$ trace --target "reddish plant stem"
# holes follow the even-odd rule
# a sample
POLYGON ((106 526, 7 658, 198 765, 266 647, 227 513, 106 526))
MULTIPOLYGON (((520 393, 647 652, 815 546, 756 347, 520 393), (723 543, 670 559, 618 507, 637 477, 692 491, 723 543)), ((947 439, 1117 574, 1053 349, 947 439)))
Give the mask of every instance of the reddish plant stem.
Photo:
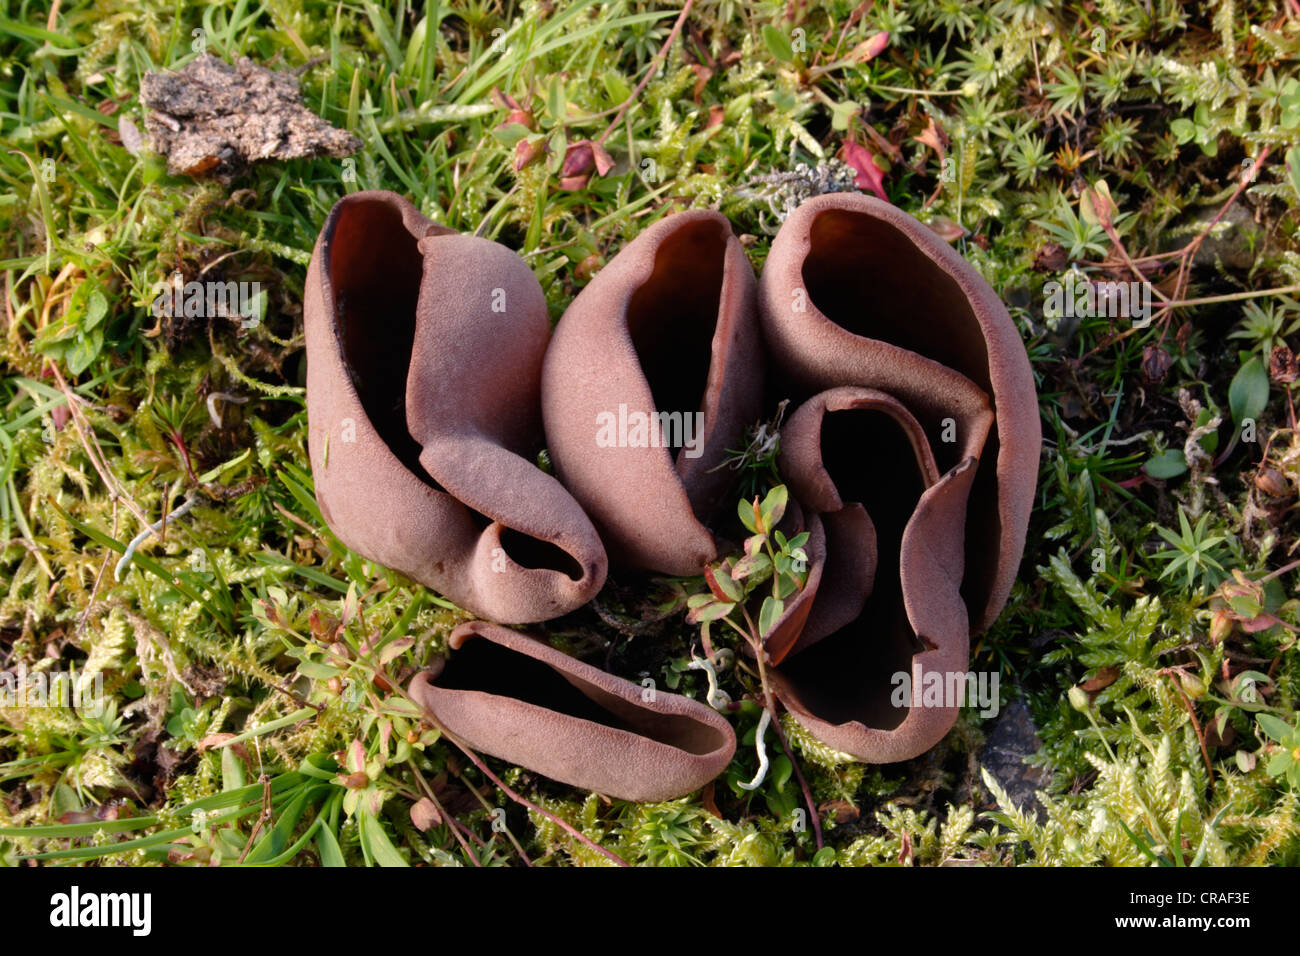
POLYGON ((509 798, 527 809, 543 816, 589 848, 605 857, 616 865, 625 867, 629 865, 625 860, 595 842, 565 820, 533 803, 513 790, 500 779, 470 747, 446 729, 432 712, 409 696, 401 686, 387 674, 376 668, 376 673, 380 673, 397 694, 420 709, 425 718, 448 740, 461 750, 470 761, 509 798))
MULTIPOLYGON (((1160 312, 1172 315, 1173 308, 1178 307, 1189 279, 1188 274, 1191 262, 1201 245, 1242 193, 1249 186, 1251 181, 1243 177, 1232 194, 1211 221, 1181 252, 1179 259, 1179 267, 1170 301, 1163 306, 1160 312)), ((1257 170, 1269 155, 1271 147, 1264 147, 1251 169, 1257 170)), ((1195 300, 1187 300, 1185 304, 1190 304, 1195 300)))
MULTIPOLYGON (((461 833, 459 828, 459 821, 445 809, 413 760, 409 762, 423 791, 437 809, 442 818, 446 822, 454 837, 475 867, 481 867, 481 864, 461 833)), ((466 834, 480 843, 472 832, 465 828, 466 834)))
POLYGON ((192 485, 196 486, 200 484, 197 476, 193 469, 190 457, 182 435, 179 430, 174 430, 169 433, 169 437, 180 453, 185 470, 192 485))
POLYGON ((1207 779, 1209 788, 1212 794, 1214 790, 1214 772, 1205 739, 1204 733, 1196 716, 1194 706, 1181 685, 1179 678, 1180 671, 1175 668, 1164 668, 1160 672, 1170 679, 1173 686, 1180 696, 1191 720, 1207 772, 1207 779))
POLYGON ((679 34, 695 0, 686 0, 682 9, 669 35, 653 59, 645 75, 627 99, 620 105, 614 118, 606 129, 594 142, 601 146, 618 125, 624 115, 637 100, 661 65, 673 43, 679 34))
MULTIPOLYGON (((457 777, 466 788, 475 796, 485 809, 491 811, 495 809, 470 781, 462 773, 457 773, 457 777)), ((526 867, 532 868, 531 861, 523 847, 515 836, 507 827, 503 829, 509 841, 515 848, 526 867)))

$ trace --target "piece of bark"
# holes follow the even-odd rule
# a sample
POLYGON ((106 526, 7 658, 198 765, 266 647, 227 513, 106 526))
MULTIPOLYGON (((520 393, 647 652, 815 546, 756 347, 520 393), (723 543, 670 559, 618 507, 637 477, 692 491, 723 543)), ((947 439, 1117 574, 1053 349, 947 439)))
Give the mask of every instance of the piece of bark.
POLYGON ((167 157, 168 172, 174 175, 208 176, 227 184, 254 162, 270 159, 283 160, 317 156, 346 157, 361 147, 361 141, 353 134, 333 127, 303 105, 297 74, 269 71, 243 56, 233 65, 204 52, 178 71, 147 72, 141 84, 141 103, 151 111, 144 118, 152 149, 167 157))

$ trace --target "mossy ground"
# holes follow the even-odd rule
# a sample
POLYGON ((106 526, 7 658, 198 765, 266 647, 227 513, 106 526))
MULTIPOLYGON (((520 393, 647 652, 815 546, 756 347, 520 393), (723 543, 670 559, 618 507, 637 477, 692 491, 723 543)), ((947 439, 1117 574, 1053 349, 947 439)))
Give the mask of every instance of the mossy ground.
MULTIPOLYGON (((1286 2, 758 2, 699 0, 663 63, 637 92, 681 10, 638 3, 462 2, 437 7, 275 0, 69 2, 10 2, 0 22, 0 238, 5 297, 0 482, 0 659, 4 667, 100 675, 111 707, 96 718, 64 708, 0 708, 0 861, 36 854, 134 862, 555 864, 605 861, 596 845, 630 863, 1299 863, 1298 661, 1293 628, 1300 448, 1291 401, 1298 304, 1286 296, 1300 281, 1296 242, 1300 19, 1286 2), (667 208, 714 205, 728 215, 760 268, 783 202, 845 178, 836 156, 875 156, 889 199, 946 232, 1011 306, 1035 366, 1047 443, 1027 552, 1009 608, 974 650, 975 668, 999 670, 1004 704, 1023 697, 1039 730, 1048 808, 1039 816, 978 772, 990 723, 969 710, 941 748, 909 764, 874 768, 846 762, 786 725, 822 816, 821 852, 786 762, 752 795, 734 786, 755 772, 756 706, 735 715, 742 746, 729 773, 704 795, 656 806, 610 803, 489 760, 493 775, 536 808, 526 809, 423 726, 391 685, 428 660, 461 614, 437 596, 346 551, 328 532, 312 500, 305 444, 301 302, 306 263, 324 214, 344 192, 377 187, 406 193, 432 218, 515 247, 539 276, 555 319, 598 267, 667 208), (143 125, 138 91, 145 71, 184 64, 198 49, 301 72, 306 103, 365 142, 356 157, 258 165, 230 187, 167 175, 160 159, 123 148, 119 118, 143 125), (174 273, 258 284, 267 296, 264 322, 154 319, 155 283, 174 273), (1155 322, 1046 315, 1047 288, 1072 266, 1095 279, 1130 281, 1141 268, 1157 290, 1155 322), (565 144, 603 135, 616 167, 577 190, 558 188, 565 144), (190 495, 196 504, 115 575, 124 543, 190 495), (516 171, 519 142, 550 145, 550 155, 516 171), (526 123, 501 128, 510 108, 494 89, 514 98, 526 123)), ((621 579, 593 606, 547 628, 553 639, 626 675, 702 696, 703 675, 685 668, 695 634, 679 615, 646 624, 662 595, 647 583, 621 579)), ((736 700, 757 689, 739 670, 722 683, 736 700)))

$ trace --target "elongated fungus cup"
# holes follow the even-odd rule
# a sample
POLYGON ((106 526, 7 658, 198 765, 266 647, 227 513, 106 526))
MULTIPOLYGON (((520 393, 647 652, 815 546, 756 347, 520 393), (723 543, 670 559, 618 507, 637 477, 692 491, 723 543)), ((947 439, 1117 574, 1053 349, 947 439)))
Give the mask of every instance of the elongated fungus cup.
POLYGON ((586 603, 602 586, 606 572, 605 551, 590 520, 565 488, 533 463, 542 441, 538 387, 550 327, 542 291, 529 269, 513 252, 494 242, 458 234, 425 218, 404 198, 388 192, 357 192, 336 203, 321 233, 309 267, 305 300, 309 442, 317 500, 328 526, 353 550, 435 589, 474 613, 509 624, 554 618, 586 603))

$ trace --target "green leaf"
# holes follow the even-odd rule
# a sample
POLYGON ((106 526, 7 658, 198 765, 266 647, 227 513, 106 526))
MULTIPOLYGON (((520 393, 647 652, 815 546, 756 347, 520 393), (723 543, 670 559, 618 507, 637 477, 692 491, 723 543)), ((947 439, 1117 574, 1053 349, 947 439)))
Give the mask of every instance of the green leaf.
POLYGON ((769 772, 769 778, 774 787, 779 791, 783 792, 793 773, 793 765, 787 756, 781 754, 772 760, 769 772))
POLYGON ((1280 719, 1270 714, 1258 714, 1256 718, 1261 730, 1269 737, 1280 743, 1286 740, 1293 731, 1292 727, 1280 719))
POLYGON ((780 522, 786 510, 788 502, 788 492, 786 486, 778 485, 770 490, 762 502, 760 508, 764 527, 770 531, 780 522))
POLYGON ((1279 105, 1281 109, 1280 125, 1292 129, 1300 125, 1300 82, 1291 77, 1283 85, 1279 105))
POLYGON ((758 529, 753 503, 745 499, 741 499, 738 503, 738 515, 740 520, 746 529, 752 533, 756 533, 758 529))
POLYGON ((215 467, 199 476, 199 481, 204 483, 215 481, 223 472, 232 468, 251 456, 252 448, 244 450, 241 454, 215 467))
POLYGON ((1188 468, 1185 457, 1182 451, 1177 449, 1169 449, 1151 457, 1143 467, 1149 477, 1160 480, 1175 478, 1187 472, 1188 468))
POLYGON ((753 577, 760 580, 765 577, 771 566, 771 562, 767 555, 763 553, 756 554, 739 559, 732 568, 731 574, 733 579, 740 580, 753 577))
POLYGON ((1288 772, 1291 768, 1294 761, 1291 756, 1287 751, 1283 750, 1278 752, 1273 755, 1265 769, 1268 775, 1274 777, 1278 777, 1288 772))
POLYGON ((850 120, 860 108, 859 104, 850 100, 836 104, 832 108, 832 128, 842 133, 848 129, 850 120))
POLYGON ((81 323, 83 329, 88 331, 96 327, 108 313, 108 301, 102 292, 97 288, 90 293, 86 306, 85 316, 81 323))
POLYGON ((24 827, 0 827, 0 837, 23 837, 29 839, 73 839, 93 836, 98 833, 111 834, 146 828, 157 825, 159 821, 155 815, 143 815, 136 817, 124 817, 117 820, 107 820, 76 824, 49 824, 24 827))
POLYGON ((416 74, 416 69, 420 61, 427 35, 429 17, 425 16, 418 21, 411 33, 402 66, 401 75, 405 77, 410 77, 416 74))
POLYGON ((1170 129, 1174 134, 1179 144, 1184 144, 1191 141, 1196 136, 1196 128, 1192 121, 1183 118, 1179 118, 1172 121, 1170 125, 1170 129))
POLYGON ((797 795, 792 791, 779 791, 767 790, 764 795, 766 804, 770 813, 778 819, 786 819, 790 818, 797 806, 797 795))
POLYGON ((56 819, 60 818, 63 814, 76 812, 82 810, 81 803, 73 789, 65 784, 60 783, 55 786, 51 802, 51 816, 56 819))
MULTIPOLYGON (((1199 440, 1200 446, 1208 453, 1212 455, 1217 451, 1219 438, 1217 429, 1204 434, 1199 440)), ((1199 411, 1194 422, 1195 427, 1201 428, 1209 424, 1212 419, 1220 412, 1216 407, 1206 407, 1199 411)))
POLYGON ((495 140, 508 148, 513 149, 522 140, 530 135, 531 131, 523 123, 513 122, 501 127, 493 129, 492 135, 495 140))
POLYGON ((692 610, 688 613, 687 619, 689 623, 698 624, 726 617, 735 607, 735 603, 714 602, 692 610))
POLYGON ((74 343, 64 351, 63 357, 71 373, 79 376, 89 367, 98 356, 102 348, 103 338, 101 330, 95 329, 84 334, 78 335, 74 343))
POLYGON ((563 123, 567 108, 567 100, 564 79, 558 76, 553 76, 547 92, 547 112, 557 122, 563 123))
POLYGON ((603 83, 612 104, 622 104, 631 97, 632 89, 627 83, 616 71, 608 70, 602 76, 603 83))
POLYGON ((49 43, 53 46, 71 53, 87 49, 87 47, 78 47, 73 40, 59 33, 6 18, 0 18, 0 34, 12 36, 49 43))
POLYGON ((1289 174, 1289 178, 1295 192, 1300 196, 1300 146, 1296 146, 1287 151, 1285 158, 1285 163, 1289 174))
POLYGON ((1245 619, 1252 619, 1258 616, 1264 611, 1259 601, 1247 595, 1238 595, 1229 599, 1228 604, 1236 614, 1245 619))
POLYGON ((395 848, 377 817, 365 811, 359 814, 358 823, 359 837, 370 858, 381 867, 408 867, 409 863, 395 848))
POLYGON ((768 50, 777 60, 790 63, 794 62, 794 53, 790 39, 781 31, 771 24, 765 24, 761 32, 764 44, 768 50))
POLYGON ((390 663, 414 645, 414 639, 409 637, 404 637, 393 641, 383 647, 379 657, 382 664, 386 665, 390 663))
POLYGON ((245 741, 294 724, 311 717, 315 716, 319 713, 314 707, 305 706, 290 714, 270 721, 255 728, 243 731, 234 737, 223 742, 219 746, 228 748, 245 741))
POLYGON ((705 566, 704 575, 706 582, 717 599, 724 602, 728 601, 733 603, 741 601, 744 596, 743 590, 732 578, 723 567, 705 566))
POLYGON ((1240 427, 1246 419, 1257 420, 1267 404, 1269 392, 1269 381, 1267 372, 1260 358, 1256 355, 1243 364, 1232 380, 1229 390, 1229 405, 1234 422, 1240 427))
POLYGON ((279 857, 284 851, 294 843, 292 836, 299 820, 310 803, 322 791, 318 790, 304 790, 279 816, 275 823, 258 841, 245 858, 245 865, 264 864, 279 857))
POLYGON ((313 680, 327 680, 342 673, 342 669, 323 663, 310 660, 302 660, 297 668, 298 673, 313 680))
POLYGON ((234 748, 228 747, 222 750, 221 754, 222 776, 222 791, 227 792, 239 789, 246 785, 243 765, 234 748))
POLYGON ((322 867, 345 867, 346 863, 335 835, 327 824, 321 824, 316 833, 317 848, 322 867))
POLYGON ((759 620, 760 636, 767 636, 784 611, 784 602, 770 595, 765 598, 761 608, 759 620))

